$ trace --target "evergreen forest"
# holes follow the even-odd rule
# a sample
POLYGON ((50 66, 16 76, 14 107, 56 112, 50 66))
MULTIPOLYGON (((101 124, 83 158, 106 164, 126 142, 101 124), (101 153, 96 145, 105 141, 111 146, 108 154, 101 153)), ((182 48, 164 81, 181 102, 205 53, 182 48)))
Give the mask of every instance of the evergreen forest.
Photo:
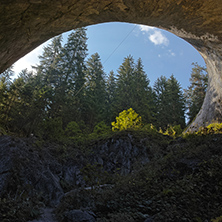
POLYGON ((13 66, 0 75, 0 124, 1 130, 10 133, 21 136, 28 136, 33 134, 44 138, 42 139, 58 138, 65 135, 74 136, 81 134, 90 134, 99 129, 107 130, 111 130, 111 124, 122 111, 132 109, 141 117, 141 123, 140 127, 146 127, 151 124, 158 130, 165 130, 170 126, 178 126, 183 130, 186 126, 186 122, 190 123, 195 117, 202 105, 207 86, 207 73, 205 69, 194 62, 188 89, 183 90, 180 84, 172 73, 169 79, 163 75, 155 81, 153 86, 150 85, 149 79, 144 70, 141 57, 136 62, 131 54, 125 57, 117 70, 109 73, 104 72, 100 57, 98 53, 89 56, 87 50, 87 37, 85 28, 74 29, 64 44, 61 35, 54 38, 44 49, 42 55, 39 56, 40 60, 39 64, 32 68, 36 71, 30 72, 26 69, 20 72, 16 78, 13 78, 13 66))

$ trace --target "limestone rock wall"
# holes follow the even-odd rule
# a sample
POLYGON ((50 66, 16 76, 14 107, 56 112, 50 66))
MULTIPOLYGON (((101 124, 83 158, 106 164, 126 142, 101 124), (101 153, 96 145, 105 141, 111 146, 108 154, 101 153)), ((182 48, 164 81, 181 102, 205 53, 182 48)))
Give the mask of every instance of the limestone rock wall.
POLYGON ((0 198, 7 196, 8 192, 12 196, 21 194, 17 192, 25 193, 27 195, 32 196, 36 193, 42 196, 45 203, 52 206, 57 205, 68 189, 72 189, 80 187, 90 187, 96 184, 97 179, 101 184, 102 178, 96 178, 105 175, 111 178, 114 174, 127 175, 133 171, 134 172, 147 163, 159 153, 161 155, 165 152, 156 144, 147 138, 136 142, 130 134, 124 138, 110 139, 99 144, 95 144, 88 148, 88 152, 85 154, 75 147, 72 147, 73 155, 71 151, 68 156, 62 156, 59 154, 61 147, 55 144, 46 144, 40 147, 37 144, 35 139, 31 138, 21 139, 8 136, 0 136, 0 198), (85 180, 85 176, 90 176, 90 181, 85 180))

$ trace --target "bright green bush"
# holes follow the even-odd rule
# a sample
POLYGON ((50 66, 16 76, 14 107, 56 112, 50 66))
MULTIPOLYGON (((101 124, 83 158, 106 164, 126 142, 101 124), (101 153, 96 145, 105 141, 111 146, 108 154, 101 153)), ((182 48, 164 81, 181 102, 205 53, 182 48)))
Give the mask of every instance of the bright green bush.
POLYGON ((69 137, 74 137, 80 135, 82 133, 79 126, 77 122, 73 121, 72 121, 68 123, 65 130, 65 134, 69 137))
POLYGON ((110 132, 110 127, 107 126, 104 122, 105 121, 102 121, 98 123, 94 128, 93 133, 99 135, 104 134, 110 132))
POLYGON ((131 107, 130 109, 122 111, 119 115, 120 116, 116 117, 116 122, 112 122, 111 124, 112 126, 112 130, 114 131, 119 130, 119 131, 128 129, 133 128, 133 129, 142 127, 141 126, 141 116, 135 112, 131 107))

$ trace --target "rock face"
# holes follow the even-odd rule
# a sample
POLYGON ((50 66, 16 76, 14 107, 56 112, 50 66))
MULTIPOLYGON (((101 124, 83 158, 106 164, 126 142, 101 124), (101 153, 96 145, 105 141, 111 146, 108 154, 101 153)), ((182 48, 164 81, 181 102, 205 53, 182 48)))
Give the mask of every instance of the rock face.
POLYGON ((92 146, 87 154, 82 153, 73 147, 76 153, 71 156, 60 159, 59 154, 55 154, 58 148, 55 144, 44 146, 40 148, 36 147, 34 139, 23 139, 13 138, 9 136, 0 136, 0 198, 3 197, 9 193, 16 194, 21 186, 30 197, 35 192, 40 193, 45 203, 50 206, 54 206, 58 204, 60 200, 64 195, 67 189, 82 187, 88 187, 90 190, 93 183, 102 182, 103 175, 113 175, 117 173, 121 175, 126 175, 137 169, 142 165, 148 163, 155 153, 156 146, 150 140, 150 146, 149 150, 145 144, 146 140, 142 141, 136 141, 129 135, 123 139, 111 139, 92 146), (88 181, 84 178, 88 176, 88 181))
POLYGON ((222 108, 222 78, 221 74, 222 64, 222 34, 221 30, 222 14, 221 16, 222 5, 221 0, 166 0, 143 0, 139 1, 129 0, 65 0, 59 0, 55 2, 48 0, 31 0, 29 1, 4 1, 0 7, 0 24, 1 28, 0 41, 0 72, 3 71, 17 60, 48 39, 63 32, 79 27, 105 22, 120 21, 155 26, 169 31, 186 40, 198 50, 205 60, 209 75, 209 88, 203 106, 194 123, 190 126, 189 130, 195 130, 199 127, 215 121, 222 121, 222 116, 221 112, 222 108))
POLYGON ((38 152, 28 143, 22 140, 9 137, 10 136, 2 136, 0 139, 0 188, 1 188, 0 195, 1 197, 6 195, 8 193, 14 193, 18 191, 20 187, 25 187, 27 190, 27 195, 31 196, 33 191, 42 192, 44 200, 47 204, 56 205, 64 193, 61 187, 59 177, 62 171, 62 167, 55 158, 51 156, 46 152, 38 152))

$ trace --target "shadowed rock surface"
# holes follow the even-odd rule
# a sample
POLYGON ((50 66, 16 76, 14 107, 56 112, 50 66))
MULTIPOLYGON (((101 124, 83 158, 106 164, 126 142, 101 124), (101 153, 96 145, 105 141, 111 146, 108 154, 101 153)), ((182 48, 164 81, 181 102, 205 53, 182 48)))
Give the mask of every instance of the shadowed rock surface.
POLYGON ((58 158, 59 154, 61 148, 56 144, 46 144, 40 148, 35 144, 35 139, 21 139, 8 136, 0 136, 0 195, 3 196, 7 194, 7 192, 16 192, 18 186, 27 186, 34 190, 41 193, 44 202, 51 206, 57 205, 64 194, 62 186, 81 187, 90 186, 91 182, 87 184, 87 182, 84 178, 84 173, 86 173, 89 179, 96 180, 98 176, 104 172, 108 174, 114 174, 117 172, 121 175, 127 175, 138 166, 148 163, 153 154, 148 154, 147 149, 143 142, 139 143, 134 141, 130 135, 122 139, 110 139, 101 143, 95 144, 88 148, 87 155, 77 148, 73 148, 73 154, 58 158), (85 168, 84 172, 80 171, 85 168))
POLYGON ((27 222, 57 222, 76 222, 85 221, 92 222, 96 221, 101 222, 127 222, 162 221, 177 222, 183 217, 183 221, 210 221, 214 218, 221 216, 222 202, 222 175, 221 171, 222 163, 222 135, 206 135, 192 136, 184 139, 180 138, 174 140, 170 137, 155 133, 137 132, 131 132, 123 132, 104 138, 89 141, 77 146, 70 141, 58 144, 40 141, 36 138, 18 138, 7 136, 0 136, 0 221, 27 222))

